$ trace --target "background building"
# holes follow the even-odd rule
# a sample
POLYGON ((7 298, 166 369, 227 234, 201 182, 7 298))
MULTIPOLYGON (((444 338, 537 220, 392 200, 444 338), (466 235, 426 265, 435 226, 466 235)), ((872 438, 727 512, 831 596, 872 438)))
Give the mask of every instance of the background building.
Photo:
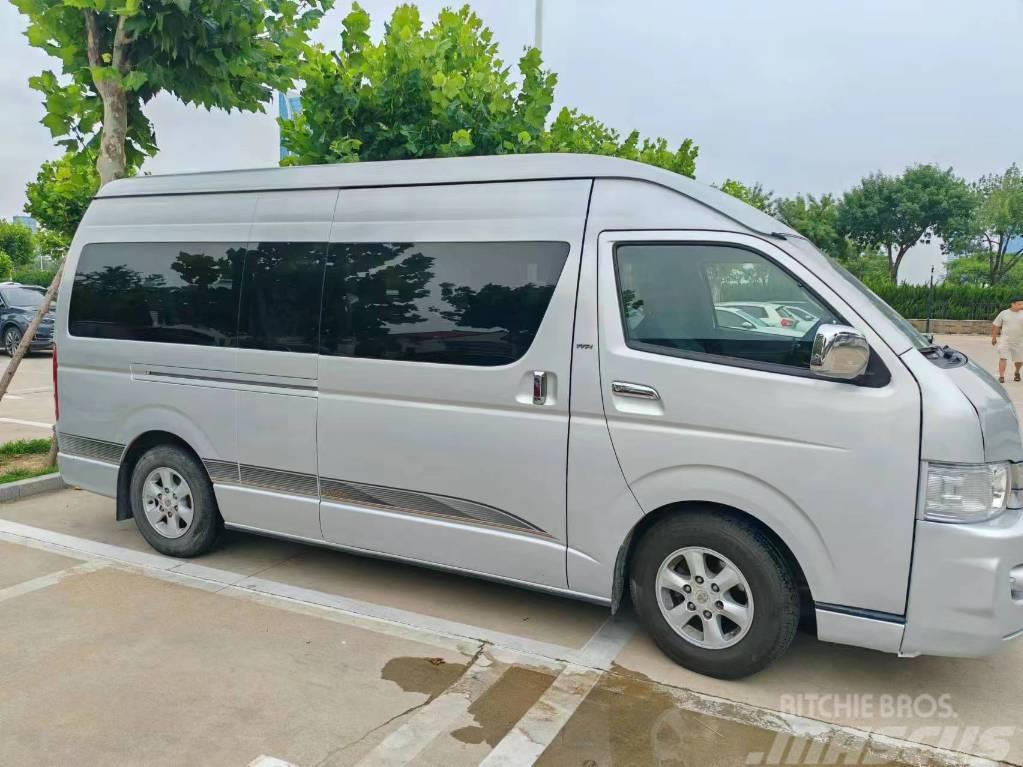
MULTIPOLYGON (((301 100, 301 94, 296 91, 286 93, 278 92, 278 98, 279 118, 286 120, 290 120, 300 114, 302 109, 301 100)), ((279 141, 279 155, 281 159, 285 158, 289 153, 279 141)))
POLYGON ((12 222, 18 224, 25 226, 34 232, 36 232, 38 228, 38 224, 35 219, 27 215, 16 215, 12 217, 12 222))

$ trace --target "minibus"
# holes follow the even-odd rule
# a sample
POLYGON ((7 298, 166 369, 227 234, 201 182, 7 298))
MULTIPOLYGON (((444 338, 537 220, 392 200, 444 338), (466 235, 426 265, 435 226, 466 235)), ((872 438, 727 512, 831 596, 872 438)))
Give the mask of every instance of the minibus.
POLYGON ((115 498, 117 520, 134 519, 143 537, 163 555, 193 558, 211 550, 223 529, 247 531, 439 568, 600 603, 615 611, 627 599, 656 644, 677 663, 703 674, 732 679, 756 672, 784 653, 801 624, 821 639, 902 655, 985 656, 1023 632, 1023 449, 1014 408, 994 378, 954 348, 938 347, 792 228, 715 189, 647 165, 605 157, 552 154, 346 164, 128 178, 106 184, 86 211, 67 258, 56 321, 59 465, 66 483, 115 498), (812 320, 782 329, 735 313, 737 305, 798 306, 812 320))

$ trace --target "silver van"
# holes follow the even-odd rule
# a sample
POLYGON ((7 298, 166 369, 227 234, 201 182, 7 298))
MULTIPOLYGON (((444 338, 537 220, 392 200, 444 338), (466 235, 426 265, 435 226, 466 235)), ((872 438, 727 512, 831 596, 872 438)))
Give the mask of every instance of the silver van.
POLYGON ((210 550, 225 527, 438 567, 600 603, 616 610, 627 595, 652 638, 676 662, 707 675, 738 678, 765 667, 787 649, 801 621, 822 639, 902 654, 982 655, 1023 633, 1023 452, 1014 408, 993 378, 952 348, 937 348, 794 230, 727 195, 666 171, 609 157, 535 155, 303 167, 124 179, 106 185, 88 209, 69 252, 57 319, 60 467, 67 483, 116 498, 116 519, 134 518, 142 535, 162 554, 192 558, 210 550), (798 306, 817 319, 802 333, 786 334, 751 323, 721 324, 717 308, 736 301, 798 306))

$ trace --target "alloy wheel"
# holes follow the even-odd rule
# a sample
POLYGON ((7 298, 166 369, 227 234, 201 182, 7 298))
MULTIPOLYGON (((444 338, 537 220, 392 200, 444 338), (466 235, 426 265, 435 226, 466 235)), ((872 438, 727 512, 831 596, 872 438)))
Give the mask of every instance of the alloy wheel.
POLYGON ((719 650, 733 646, 745 636, 752 625, 754 608, 753 594, 745 577, 736 565, 718 552, 702 547, 687 547, 671 553, 659 567, 655 586, 657 603, 664 618, 671 628, 687 642, 705 649, 719 650))
POLYGON ((142 503, 147 518, 153 528, 162 536, 168 538, 178 538, 185 534, 191 526, 194 514, 194 503, 191 489, 183 477, 172 468, 160 467, 150 472, 142 486, 142 503))
POLYGON ((21 334, 16 328, 9 328, 4 335, 4 339, 5 349, 9 356, 13 357, 16 353, 21 341, 21 334))

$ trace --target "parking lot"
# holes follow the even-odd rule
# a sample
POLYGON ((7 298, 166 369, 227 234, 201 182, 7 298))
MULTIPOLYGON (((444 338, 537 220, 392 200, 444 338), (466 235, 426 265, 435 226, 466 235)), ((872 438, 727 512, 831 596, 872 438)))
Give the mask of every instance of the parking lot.
MULTIPOLYGON (((52 359, 50 353, 40 353, 28 356, 22 362, 8 392, 0 403, 0 443, 16 439, 46 438, 51 434, 54 417, 54 409, 52 379, 52 359)), ((9 360, 6 356, 0 354, 0 369, 5 368, 9 360)))
MULTIPOLYGON (((0 764, 325 765, 369 764, 503 765, 964 764, 1023 763, 1019 692, 1023 685, 1023 641, 988 659, 899 658, 799 637, 787 657, 754 678, 729 683, 702 677, 675 666, 654 647, 627 611, 612 621, 605 609, 527 591, 328 550, 231 532, 213 554, 186 562, 156 555, 130 522, 115 522, 113 501, 71 489, 0 506, 0 764)), ((36 358, 14 380, 26 398, 0 404, 0 438, 13 439, 35 403, 32 383, 50 359, 36 358)), ((954 338, 956 345, 990 368, 990 344, 983 338, 954 338)), ((1023 384, 1009 384, 1014 400, 1023 403, 1023 384)))

